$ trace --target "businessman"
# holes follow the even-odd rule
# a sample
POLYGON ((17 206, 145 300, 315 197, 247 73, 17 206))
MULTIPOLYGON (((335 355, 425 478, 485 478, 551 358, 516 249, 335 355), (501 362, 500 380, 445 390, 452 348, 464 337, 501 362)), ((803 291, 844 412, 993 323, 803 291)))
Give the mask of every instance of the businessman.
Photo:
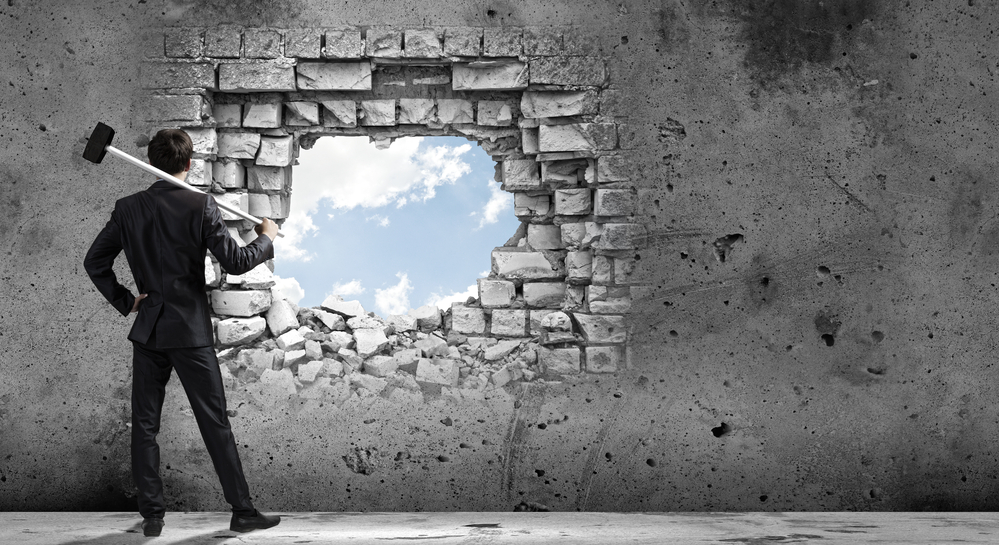
MULTIPOLYGON (((166 385, 174 368, 185 390, 228 503, 232 506, 231 530, 241 532, 272 527, 280 523, 280 517, 264 515, 253 507, 226 411, 226 402, 219 366, 214 349, 214 336, 205 288, 205 252, 209 249, 229 274, 243 274, 273 256, 273 241, 279 229, 269 218, 256 228, 257 238, 243 248, 230 236, 214 198, 158 180, 145 190, 117 200, 109 222, 95 239, 84 260, 85 269, 99 291, 122 315, 137 314, 127 339, 133 343, 132 425, 131 448, 133 478, 138 489, 138 504, 145 536, 161 535, 165 511, 157 437, 166 385), (112 269, 115 258, 123 250, 140 294, 136 296, 119 283, 112 269)), ((160 130, 148 145, 149 164, 184 180, 190 168, 193 147, 190 137, 180 129, 160 130)))

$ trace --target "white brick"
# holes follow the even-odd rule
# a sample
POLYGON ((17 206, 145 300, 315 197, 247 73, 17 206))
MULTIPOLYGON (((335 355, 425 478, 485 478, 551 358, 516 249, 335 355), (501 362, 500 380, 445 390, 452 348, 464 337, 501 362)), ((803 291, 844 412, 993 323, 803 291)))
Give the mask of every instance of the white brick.
POLYGON ((452 330, 458 333, 464 334, 481 335, 485 333, 486 323, 483 309, 474 307, 467 307, 459 303, 452 303, 451 310, 452 330))
POLYGON ((598 315, 575 313, 574 316, 579 326, 585 340, 589 342, 606 343, 624 343, 627 339, 627 333, 625 325, 625 319, 623 316, 603 315, 598 315))
POLYGON ((459 366, 456 361, 448 359, 434 359, 434 360, 423 358, 417 363, 416 380, 419 382, 438 384, 445 386, 455 387, 458 385, 459 371, 459 366))
POLYGON ((241 286, 244 289, 268 289, 275 285, 275 277, 267 265, 263 263, 241 275, 226 275, 226 284, 241 286))
POLYGON ((607 150, 615 149, 617 143, 616 126, 612 123, 579 123, 581 124, 558 125, 540 125, 539 130, 539 147, 541 152, 582 151, 607 150))
POLYGON ((224 345, 237 345, 249 343, 258 337, 264 332, 266 325, 264 318, 257 316, 249 318, 233 318, 221 320, 218 325, 218 341, 224 345))
POLYGON ((523 310, 503 309, 496 309, 492 311, 490 334, 494 336, 516 336, 521 337, 526 335, 527 319, 527 311, 523 310))
POLYGON ((442 50, 441 40, 434 29, 415 29, 404 31, 404 56, 408 58, 437 58, 441 56, 442 50))
POLYGON ((261 166, 283 167, 291 165, 293 158, 293 150, 294 144, 292 136, 278 137, 269 137, 265 136, 261 138, 260 147, 255 163, 256 165, 261 166))
POLYGON ((387 348, 388 346, 388 340, 383 331, 378 329, 360 329, 353 332, 356 343, 356 350, 359 356, 363 358, 369 357, 387 348))
POLYGON ((315 360, 304 364, 300 364, 298 368, 298 380, 304 383, 311 383, 315 381, 318 375, 324 369, 324 362, 320 360, 315 360))
POLYGON ((435 104, 432 99, 418 99, 401 98, 399 101, 399 124, 426 124, 434 121, 434 108, 435 104))
POLYGON ((242 104, 215 104, 212 108, 213 116, 216 122, 216 128, 237 128, 241 126, 242 114, 242 104))
POLYGON ((247 186, 250 190, 255 192, 278 191, 286 188, 289 184, 292 170, 291 167, 283 167, 251 166, 246 169, 247 179, 247 186))
POLYGON ((363 126, 394 126, 396 122, 395 112, 396 108, 396 102, 393 98, 392 100, 373 100, 361 101, 361 113, 360 124, 363 126))
POLYGON ((507 159, 502 162, 502 167, 503 189, 510 191, 539 189, 541 186, 541 182, 538 163, 531 159, 507 159))
POLYGON ((375 355, 364 361, 363 368, 363 372, 378 377, 384 377, 393 373, 398 367, 397 361, 394 357, 388 356, 383 356, 375 355))
POLYGON ((371 66, 369 62, 346 62, 324 63, 302 62, 296 67, 297 73, 297 82, 300 89, 304 91, 320 91, 334 90, 347 91, 368 90, 372 88, 371 66))
POLYGON ((343 59, 354 58, 361 58, 363 51, 363 42, 360 31, 356 30, 344 30, 340 31, 326 31, 325 47, 323 49, 323 56, 327 58, 343 59))
POLYGON ((348 318, 356 316, 364 316, 366 313, 359 301, 349 301, 345 302, 338 294, 332 294, 325 299, 321 305, 323 309, 342 315, 348 318))
POLYGON ((402 56, 402 44, 403 38, 402 31, 391 29, 377 29, 373 28, 367 30, 366 37, 366 54, 370 57, 375 57, 398 58, 402 56))
MULTIPOLYGON (((229 192, 224 194, 213 195, 217 203, 222 203, 238 209, 244 212, 248 212, 248 201, 247 194, 242 192, 238 193, 229 192)), ((229 221, 238 220, 242 218, 225 210, 220 207, 221 214, 224 220, 229 221)))
POLYGON ((569 348, 542 348, 538 350, 539 361, 543 371, 547 375, 571 375, 580 373, 580 349, 575 347, 569 348))
POLYGON ((259 217, 271 217, 271 203, 269 195, 258 193, 250 193, 248 196, 248 210, 250 214, 259 217))
POLYGON ((281 335, 286 332, 299 326, 297 315, 288 301, 281 299, 273 301, 271 306, 266 313, 266 321, 272 335, 276 337, 281 335))
POLYGON ((512 302, 516 293, 515 286, 513 282, 506 280, 477 279, 478 292, 480 305, 487 308, 500 307, 508 307, 512 302))
POLYGON ((553 266, 541 252, 521 252, 496 249, 491 254, 493 272, 503 277, 525 279, 554 278, 561 276, 561 271, 553 266))
POLYGON ((474 115, 472 102, 468 100, 458 99, 437 99, 437 118, 440 123, 449 124, 466 124, 474 122, 474 115))
POLYGON ((598 104, 596 93, 592 91, 583 92, 525 92, 522 97, 521 104, 522 115, 527 118, 545 118, 593 114, 597 113, 598 104))
POLYGON ((273 92, 296 91, 294 68, 290 65, 278 62, 253 62, 249 63, 233 64, 228 63, 219 65, 219 87, 222 91, 233 92, 260 92, 269 91, 273 92))
POLYGON ((523 284, 523 290, 524 300, 527 305, 533 307, 542 307, 555 308, 559 307, 564 299, 566 287, 565 283, 539 282, 531 282, 523 284))
POLYGON ((436 305, 431 304, 422 306, 416 309, 411 309, 408 314, 417 319, 418 326, 421 331, 429 331, 435 329, 440 326, 442 322, 441 311, 436 305))
POLYGON ((328 100, 321 102, 324 108, 323 119, 323 125, 329 127, 356 127, 357 123, 357 104, 352 100, 328 100))
POLYGON ((212 290, 211 295, 212 309, 219 315, 249 317, 265 311, 270 307, 271 301, 270 291, 250 290, 212 290))
POLYGON ((276 338, 276 342, 279 348, 286 351, 302 349, 304 347, 306 340, 302 334, 296 329, 292 329, 287 331, 276 338))
POLYGON ((513 121, 511 107, 507 102, 501 101, 478 101, 478 105, 477 124, 485 126, 511 126, 513 121))
POLYGON ((560 226, 547 224, 528 224, 527 243, 531 248, 549 250, 562 248, 561 233, 560 226))
POLYGON ((218 139, 217 152, 219 157, 225 157, 239 159, 254 159, 260 146, 261 137, 258 133, 242 132, 228 132, 218 135, 218 139))
POLYGON ((513 62, 493 63, 485 62, 483 63, 459 64, 452 65, 452 84, 454 90, 506 90, 525 89, 528 84, 528 69, 527 64, 520 62, 513 62))
POLYGON ((416 317, 405 315, 389 315, 387 320, 390 325, 393 326, 396 332, 401 332, 414 331, 418 329, 418 322, 416 317))
POLYGON ((239 189, 245 187, 245 169, 238 161, 231 161, 229 162, 214 162, 212 165, 214 181, 227 189, 239 189))
POLYGON ((591 191, 586 188, 579 188, 577 189, 560 189, 555 191, 555 213, 559 215, 587 215, 591 213, 591 191))
POLYGON ((298 101, 285 103, 286 123, 291 126, 306 126, 319 125, 319 104, 315 102, 305 102, 298 101))
POLYGON ((282 121, 281 115, 282 111, 282 103, 265 103, 263 104, 246 104, 243 109, 243 127, 252 128, 277 128, 281 127, 282 121))

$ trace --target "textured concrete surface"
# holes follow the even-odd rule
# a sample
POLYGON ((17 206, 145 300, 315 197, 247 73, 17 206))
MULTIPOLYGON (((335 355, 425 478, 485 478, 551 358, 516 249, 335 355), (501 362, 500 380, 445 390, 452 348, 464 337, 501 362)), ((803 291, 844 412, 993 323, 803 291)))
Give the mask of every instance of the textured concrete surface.
POLYGON ((820 543, 824 545, 973 543, 992 544, 999 536, 999 516, 992 514, 954 513, 701 513, 492 513, 286 513, 277 527, 242 534, 228 531, 229 514, 212 512, 168 514, 161 537, 145 538, 134 513, 48 513, 12 512, 0 514, 0 540, 6 543, 58 545, 157 543, 193 545, 204 544, 253 544, 330 543, 379 544, 388 541, 421 541, 454 544, 513 543, 522 544, 563 543, 604 545, 616 543, 698 545, 736 543, 761 545, 783 543, 820 543))
MULTIPOLYGON (((117 147, 140 155, 138 121, 133 116, 142 28, 197 22, 276 27, 374 25, 402 27, 571 24, 606 45, 632 128, 619 139, 635 149, 651 237, 639 256, 652 291, 635 310, 638 314, 631 370, 574 382, 503 389, 483 399, 434 398, 421 405, 377 396, 344 411, 303 401, 290 407, 261 396, 230 397, 235 431, 256 504, 263 510, 508 510, 524 499, 558 510, 997 510, 996 368, 993 364, 997 266, 995 33, 999 17, 985 2, 825 0, 607 2, 531 1, 246 2, 10 0, 0 7, 0 27, 9 45, 0 49, 0 239, 0 510, 132 510, 128 446, 130 371, 129 325, 94 291, 80 264, 89 244, 107 219, 115 199, 149 185, 132 167, 109 160, 97 168, 81 159, 82 141, 100 120, 118 129, 117 147)), ((168 510, 218 510, 226 507, 178 381, 168 388, 161 442, 168 510)))

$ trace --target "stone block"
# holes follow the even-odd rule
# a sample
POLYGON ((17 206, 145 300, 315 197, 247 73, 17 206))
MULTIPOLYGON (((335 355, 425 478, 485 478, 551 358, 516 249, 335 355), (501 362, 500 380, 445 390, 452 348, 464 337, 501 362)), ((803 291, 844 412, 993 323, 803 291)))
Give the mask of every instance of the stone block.
POLYGON ((510 90, 525 89, 528 84, 528 65, 521 62, 488 62, 457 64, 452 65, 452 85, 454 90, 510 90))
POLYGON ((550 56, 557 55, 562 51, 563 33, 561 29, 549 27, 528 27, 523 29, 522 44, 524 54, 531 56, 550 56))
POLYGON ((389 316, 387 320, 389 324, 394 328, 396 332, 416 331, 419 327, 417 318, 409 315, 400 315, 394 314, 389 316))
POLYGON ((402 55, 402 50, 403 34, 401 30, 389 29, 376 29, 372 28, 367 30, 366 37, 366 55, 370 57, 391 58, 400 58, 402 55))
POLYGON ((557 125, 540 125, 539 130, 539 145, 541 152, 586 151, 607 150, 615 149, 617 142, 616 125, 612 123, 578 123, 580 124, 557 125))
POLYGON ((185 181, 190 185, 195 186, 207 186, 211 185, 210 167, 208 167, 207 161, 202 159, 191 159, 191 166, 185 181))
POLYGON ((213 64, 207 63, 173 62, 145 62, 140 64, 140 80, 143 89, 197 88, 212 89, 216 88, 215 68, 213 64))
POLYGON ((528 224, 527 237, 527 243, 531 248, 539 250, 545 250, 560 249, 563 247, 561 239, 561 231, 560 226, 548 224, 528 224))
POLYGON ((490 380, 493 384, 493 388, 500 388, 512 381, 517 380, 523 377, 523 370, 518 365, 508 364, 491 375, 490 380))
POLYGON ((226 284, 234 286, 239 286, 243 289, 269 289, 275 285, 275 276, 268 267, 266 263, 262 263, 249 271, 241 275, 236 275, 228 274, 226 277, 226 284))
POLYGON ((423 358, 418 361, 416 372, 416 378, 417 382, 433 384, 437 384, 450 387, 457 387, 458 383, 460 366, 455 360, 447 359, 429 359, 423 358))
POLYGON ((359 356, 363 358, 369 357, 388 348, 389 344, 388 339, 382 330, 378 329, 358 329, 353 332, 356 344, 355 348, 359 356))
POLYGON ((373 376, 373 375, 355 372, 350 374, 349 379, 351 383, 364 390, 368 390, 373 394, 378 394, 388 386, 388 381, 383 378, 373 376))
POLYGON ((204 55, 208 57, 219 58, 239 58, 241 54, 242 36, 242 30, 237 27, 220 25, 206 29, 204 36, 204 55))
POLYGON ((415 348, 420 351, 422 357, 430 358, 436 356, 447 356, 449 353, 449 347, 446 340, 436 335, 429 335, 425 338, 419 340, 414 343, 415 348))
POLYGON ((254 59, 275 59, 282 56, 283 45, 281 33, 275 30, 265 29, 246 29, 243 35, 244 57, 254 59))
MULTIPOLYGON (((225 204, 248 213, 248 201, 247 194, 242 192, 235 193, 229 192, 224 194, 214 195, 217 203, 225 204)), ((241 218, 220 207, 220 211, 224 221, 233 221, 240 220, 241 218)))
POLYGON ((594 246, 594 244, 598 243, 604 231, 604 224, 590 221, 583 222, 585 230, 580 246, 583 250, 594 246))
POLYGON ((200 126, 202 122, 210 117, 210 107, 201 95, 157 95, 146 97, 143 101, 143 116, 145 121, 158 124, 174 124, 183 126, 190 125, 200 126))
POLYGON ((449 124, 459 124, 474 123, 473 103, 469 100, 457 99, 437 99, 437 118, 440 123, 449 124))
POLYGON ((344 331, 334 331, 329 334, 329 343, 334 344, 337 346, 334 351, 331 346, 331 352, 338 353, 341 348, 352 348, 355 344, 352 334, 344 331))
POLYGON ((506 336, 521 337, 526 335, 527 327, 527 310, 501 309, 496 309, 492 311, 490 331, 490 335, 495 336, 506 336))
POLYGON ((383 331, 387 336, 393 329, 385 322, 379 318, 364 315, 366 316, 356 316, 346 320, 347 327, 355 331, 361 329, 377 329, 383 331))
POLYGON ((581 373, 580 357, 581 353, 580 349, 576 347, 566 348, 549 348, 541 347, 538 352, 539 362, 544 374, 551 376, 573 375, 581 373))
POLYGON ((275 92, 296 91, 295 78, 295 70, 292 65, 282 62, 268 62, 264 61, 238 64, 220 64, 219 69, 219 87, 222 91, 231 92, 259 92, 268 91, 275 92))
POLYGON ((637 263, 634 259, 626 258, 614 258, 614 274, 613 276, 615 284, 628 284, 634 282, 633 276, 635 275, 637 268, 637 263))
POLYGON ((252 128, 277 128, 281 127, 282 117, 282 103, 264 103, 262 104, 246 104, 244 108, 243 117, 243 127, 252 128))
POLYGON ((517 217, 526 216, 533 217, 547 215, 550 209, 550 195, 539 195, 535 196, 522 192, 514 192, 514 212, 517 217))
POLYGON ((541 187, 540 171, 538 163, 531 159, 507 159, 502 162, 502 177, 503 189, 510 191, 514 191, 535 190, 541 187))
POLYGON ((583 309, 585 294, 584 286, 578 285, 567 285, 565 299, 562 305, 562 310, 569 311, 575 311, 583 309))
POLYGON ((319 309, 314 309, 313 312, 325 326, 333 331, 343 331, 346 327, 346 322, 343 316, 319 309))
POLYGON ((240 351, 236 361, 238 365, 245 368, 247 373, 254 379, 258 379, 265 369, 272 369, 274 364, 276 351, 271 351, 260 349, 248 349, 240 351))
POLYGON ((338 295, 334 294, 327 297, 321 304, 321 308, 341 315, 347 318, 367 315, 359 301, 345 301, 338 295))
POLYGON ((608 284, 612 282, 613 263, 612 258, 605 256, 598 255, 593 257, 592 268, 592 273, 591 278, 593 283, 598 284, 608 284))
POLYGON ((241 127, 242 115, 242 104, 215 104, 212 108, 213 116, 216 122, 216 128, 237 128, 241 127))
MULTIPOLYGON (((271 203, 271 214, 270 219, 275 220, 287 218, 290 213, 290 196, 279 194, 272 194, 269 195, 271 203)), ((290 167, 285 167, 290 171, 290 167)))
POLYGON ((575 313, 574 317, 585 340, 591 343, 622 343, 627 341, 627 333, 624 316, 587 314, 575 313))
POLYGON ((595 241, 593 245, 594 248, 607 250, 619 250, 638 249, 644 247, 647 239, 647 232, 645 226, 640 224, 619 223, 615 224, 609 223, 603 225, 603 230, 599 240, 595 241))
POLYGON ((483 32, 482 28, 470 27, 455 27, 445 29, 444 44, 444 54, 448 56, 469 56, 478 57, 481 53, 481 44, 483 32))
POLYGON ((384 356, 374 355, 363 362, 363 372, 378 377, 385 377, 395 372, 398 367, 398 362, 393 356, 384 356))
POLYGON ((227 316, 251 317, 267 310, 271 304, 271 296, 269 291, 255 290, 211 290, 211 302, 212 308, 217 314, 227 316))
POLYGON ((517 251, 504 248, 497 248, 492 251, 491 256, 493 272, 505 278, 516 279, 530 279, 557 278, 564 274, 562 267, 552 265, 542 252, 533 252, 517 251))
POLYGON ((628 313, 631 308, 632 300, 630 288, 626 286, 613 286, 591 285, 586 287, 586 299, 588 303, 590 312, 597 314, 621 314, 628 313))
POLYGON ((598 109, 597 95, 595 91, 582 91, 578 92, 524 92, 521 101, 521 111, 525 118, 547 118, 596 114, 598 109))
POLYGON ((396 123, 396 101, 393 99, 389 100, 368 100, 360 102, 360 124, 363 126, 394 126, 396 123))
POLYGON ((201 29, 193 28, 170 28, 165 31, 165 56, 173 58, 193 58, 202 56, 203 48, 203 34, 201 29))
POLYGON ((498 342, 494 345, 485 348, 483 356, 487 361, 494 361, 502 359, 510 354, 514 351, 520 348, 521 344, 520 340, 504 340, 498 342))
MULTIPOLYGON (((254 192, 262 192, 275 191, 283 189, 289 185, 291 173, 291 167, 281 167, 251 166, 246 169, 247 179, 247 187, 254 192)), ((276 210, 273 201, 271 207, 272 213, 276 210)))
POLYGON ((557 57, 538 57, 530 60, 530 84, 547 84, 573 86, 602 86, 607 78, 603 60, 596 57, 571 57, 559 56, 557 57))
POLYGON ((249 318, 233 318, 221 320, 218 325, 218 341, 223 345, 229 346, 246 344, 258 338, 266 329, 266 323, 263 317, 257 316, 249 318))
POLYGON ((261 138, 259 134, 248 132, 226 132, 218 135, 217 142, 217 156, 238 159, 254 159, 260 146, 261 138))
POLYGON ((285 108, 285 124, 291 126, 311 126, 320 124, 319 104, 315 102, 297 102, 287 102, 284 104, 285 108))
POLYGON ((523 285, 523 293, 524 301, 529 307, 540 308, 559 308, 564 300, 566 285, 560 282, 555 283, 551 282, 528 282, 523 285))
POLYGON ((567 248, 575 249, 580 247, 585 234, 585 225, 582 223, 565 223, 560 226, 563 246, 567 248))
POLYGON ((432 123, 435 119, 434 108, 435 104, 433 99, 418 99, 401 98, 399 101, 399 124, 425 124, 432 123))
POLYGON ((569 251, 566 258, 567 281, 572 282, 582 282, 590 280, 592 272, 593 255, 591 251, 569 251))
POLYGON ((327 31, 325 37, 325 45, 323 49, 323 57, 335 59, 352 59, 361 58, 364 50, 362 37, 359 30, 338 30, 334 31, 327 31))
POLYGON ((324 358, 321 373, 332 377, 337 377, 342 375, 344 371, 343 366, 341 362, 332 358, 324 358))
POLYGON ((361 62, 303 62, 296 66, 298 87, 303 91, 338 90, 350 91, 355 90, 368 90, 372 89, 371 64, 366 61, 361 62))
POLYGON ((590 373, 613 373, 625 368, 625 350, 624 346, 588 346, 586 349, 586 371, 590 373))
POLYGON ((282 299, 273 300, 273 301, 265 316, 268 328, 273 336, 277 337, 290 330, 297 328, 299 324, 297 318, 297 314, 292 307, 291 303, 282 299))
POLYGON ((459 303, 453 303, 451 307, 451 330, 461 334, 484 335, 486 326, 485 315, 483 309, 474 307, 467 307, 459 303))
POLYGON ((511 105, 504 101, 478 101, 478 107, 477 124, 485 126, 510 126, 513 122, 511 105))
POLYGON ((356 103, 352 100, 329 100, 321 102, 323 106, 323 125, 329 127, 357 127, 357 108, 356 103))
POLYGON ((206 256, 205 261, 205 281, 207 287, 218 287, 221 282, 221 269, 218 263, 214 262, 210 256, 206 256))
POLYGON ((630 166, 628 161, 621 155, 608 155, 597 158, 597 182, 604 183, 629 181, 630 177, 628 173, 630 166))
POLYGON ((256 159, 255 164, 259 166, 264 166, 281 167, 290 166, 293 160, 294 148, 293 136, 277 137, 262 136, 260 142, 260 147, 256 159))
POLYGON ((594 197, 594 214, 601 216, 623 216, 635 214, 636 196, 631 190, 625 189, 596 189, 594 197))
POLYGON ((516 295, 516 291, 514 283, 508 280, 494 280, 481 278, 477 279, 478 295, 480 305, 487 308, 509 307, 516 295))
POLYGON ((299 364, 297 376, 299 381, 303 383, 313 383, 317 378, 319 374, 324 368, 325 363, 321 360, 315 360, 304 364, 299 364))
POLYGON ((578 188, 576 189, 560 189, 555 191, 555 213, 559 215, 587 215, 591 213, 591 191, 586 188, 578 188))
POLYGON ((542 183, 554 187, 578 187, 581 182, 585 180, 585 173, 589 165, 588 160, 583 158, 577 159, 550 161, 542 162, 542 183))
POLYGON ((320 57, 321 51, 322 31, 318 29, 311 28, 307 29, 293 29, 285 32, 284 55, 289 57, 315 59, 320 57))
POLYGON ((290 369, 284 369, 277 371, 270 369, 265 369, 261 375, 259 382, 266 387, 263 392, 265 392, 280 396, 286 396, 295 395, 297 391, 294 381, 294 375, 290 369))
POLYGON ((535 127, 533 128, 522 128, 521 133, 522 139, 521 144, 522 150, 525 154, 534 155, 540 153, 539 138, 539 129, 535 127))
POLYGON ((216 154, 218 150, 217 145, 217 134, 214 128, 190 128, 185 130, 191 139, 193 146, 193 150, 195 154, 206 155, 211 155, 216 154))
POLYGON ((441 326, 442 322, 441 310, 435 305, 425 305, 418 308, 410 310, 408 314, 417 319, 419 329, 424 332, 431 331, 441 326))
POLYGON ((432 29, 413 29, 404 31, 404 56, 408 58, 440 58, 442 51, 441 40, 436 31, 432 29))
POLYGON ((302 334, 298 329, 291 329, 276 337, 277 346, 282 350, 288 351, 304 349, 304 347, 306 340, 302 334))
POLYGON ((522 36, 522 29, 518 27, 493 27, 493 28, 483 28, 483 56, 490 57, 516 57, 522 54, 521 38, 522 36))

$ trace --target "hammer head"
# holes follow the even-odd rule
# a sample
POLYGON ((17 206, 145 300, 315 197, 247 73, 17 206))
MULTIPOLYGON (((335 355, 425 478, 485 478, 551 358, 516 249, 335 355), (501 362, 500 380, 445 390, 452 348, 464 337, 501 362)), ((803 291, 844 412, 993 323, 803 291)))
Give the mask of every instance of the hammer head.
POLYGON ((85 159, 94 163, 100 163, 106 154, 106 146, 110 145, 113 139, 115 132, 112 128, 102 123, 98 122, 88 141, 85 149, 83 155, 85 159))

